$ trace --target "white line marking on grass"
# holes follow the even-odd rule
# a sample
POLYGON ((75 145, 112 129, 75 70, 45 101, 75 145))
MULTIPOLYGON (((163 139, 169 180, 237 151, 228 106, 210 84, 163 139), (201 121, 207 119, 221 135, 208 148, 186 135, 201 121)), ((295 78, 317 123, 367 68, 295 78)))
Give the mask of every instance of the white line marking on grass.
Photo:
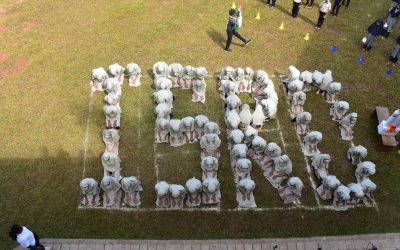
POLYGON ((134 208, 126 207, 114 208, 94 207, 89 207, 79 206, 78 209, 91 210, 89 209, 102 210, 110 210, 128 212, 151 212, 166 211, 170 211, 177 212, 175 211, 192 212, 218 212, 220 211, 219 206, 213 207, 193 208, 186 208, 178 210, 171 209, 167 208, 134 208))
MULTIPOLYGON (((325 205, 321 206, 307 206, 295 204, 292 205, 294 206, 286 207, 278 207, 258 208, 244 208, 226 209, 222 211, 226 211, 230 212, 243 211, 250 211, 261 212, 265 211, 290 210, 309 210, 313 211, 324 210, 334 210, 334 207, 325 205)), ((356 205, 349 205, 349 209, 360 207, 366 207, 371 208, 374 206, 365 206, 362 204, 358 204, 356 205)))
POLYGON ((274 128, 276 129, 271 129, 262 130, 260 131, 270 132, 279 131, 282 129, 278 128, 274 128))
POLYGON ((378 214, 380 213, 380 211, 377 202, 376 204, 375 198, 372 203, 372 205, 375 209, 378 214))
MULTIPOLYGON (((303 154, 304 160, 306 164, 307 173, 308 173, 309 180, 313 189, 314 194, 316 201, 319 207, 321 205, 318 197, 316 192, 315 191, 317 187, 312 177, 312 173, 311 168, 308 161, 307 157, 303 154)), ((304 147, 301 141, 301 140, 300 136, 299 136, 296 131, 296 135, 299 142, 299 144, 301 148, 302 153, 303 153, 304 147)))
MULTIPOLYGON (((307 173, 308 173, 309 180, 313 189, 315 199, 317 203, 318 207, 322 206, 321 205, 317 194, 315 191, 316 189, 316 185, 312 177, 312 173, 311 168, 308 161, 307 157, 305 156, 303 152, 304 148, 302 141, 298 133, 295 131, 296 136, 298 140, 298 143, 301 149, 301 153, 303 154, 304 160, 306 164, 307 173)), ((289 103, 287 102, 289 101, 285 92, 283 84, 281 83, 282 90, 286 100, 287 108, 289 115, 291 113, 290 108, 288 108, 289 103)))
POLYGON ((280 123, 278 118, 276 118, 277 123, 278 127, 279 134, 283 145, 284 150, 286 153, 286 145, 284 140, 283 133, 282 134, 280 123))
MULTIPOLYGON (((139 105, 139 112, 138 119, 139 123, 138 136, 138 148, 141 149, 141 140, 142 142, 141 135, 141 117, 142 119, 141 105, 139 105)), ((140 165, 142 164, 138 164, 136 168, 137 176, 140 176, 141 173, 140 169, 140 165)))
POLYGON ((90 96, 88 108, 88 115, 86 123, 85 133, 84 142, 84 148, 83 163, 82 178, 84 178, 86 173, 87 155, 88 148, 89 144, 89 134, 90 120, 93 107, 93 100, 94 92, 90 91, 90 96))
MULTIPOLYGON (((306 206, 299 204, 294 204, 291 206, 286 207, 282 207, 246 208, 239 207, 231 209, 221 209, 220 202, 217 206, 213 207, 189 208, 185 208, 177 210, 172 209, 168 208, 137 208, 131 207, 109 208, 105 208, 101 206, 99 207, 87 207, 79 205, 77 209, 88 210, 110 210, 126 212, 151 212, 166 211, 170 211, 177 212, 175 211, 192 212, 235 212, 252 211, 257 212, 274 211, 297 210, 307 210, 311 211, 326 210, 334 210, 334 207, 330 205, 306 206)), ((373 208, 377 210, 379 214, 379 211, 376 204, 373 201, 373 205, 363 204, 349 205, 348 208, 350 209, 363 207, 366 208, 373 208)))
POLYGON ((158 157, 158 153, 156 153, 157 151, 157 143, 158 142, 154 141, 153 151, 154 159, 154 167, 157 184, 159 181, 159 168, 157 159, 158 157))

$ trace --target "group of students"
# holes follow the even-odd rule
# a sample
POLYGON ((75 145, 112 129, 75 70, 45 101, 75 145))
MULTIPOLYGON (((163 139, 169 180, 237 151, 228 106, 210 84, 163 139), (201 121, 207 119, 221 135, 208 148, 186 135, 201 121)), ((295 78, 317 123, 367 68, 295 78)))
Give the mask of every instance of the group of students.
MULTIPOLYGON (((327 15, 330 10, 331 12, 331 16, 332 16, 336 17, 339 13, 340 8, 341 6, 345 6, 345 8, 348 8, 350 4, 350 0, 333 0, 333 7, 330 0, 324 0, 320 3, 319 8, 319 17, 317 22, 316 29, 320 29, 322 26, 327 15)), ((293 5, 291 15, 293 19, 297 18, 303 0, 293 0, 293 5)), ((305 0, 304 4, 307 8, 311 9, 314 3, 314 0, 305 0)), ((276 4, 276 0, 265 0, 266 5, 272 7, 270 8, 274 8, 276 4)))
MULTIPOLYGON (((368 34, 363 40, 363 46, 362 51, 368 53, 376 43, 377 39, 380 37, 384 38, 388 38, 392 32, 394 27, 397 23, 400 17, 400 0, 393 0, 389 8, 385 14, 383 18, 379 18, 367 28, 368 34)), ((388 64, 394 66, 397 62, 400 55, 400 35, 396 39, 396 47, 392 52, 390 56, 388 64)))

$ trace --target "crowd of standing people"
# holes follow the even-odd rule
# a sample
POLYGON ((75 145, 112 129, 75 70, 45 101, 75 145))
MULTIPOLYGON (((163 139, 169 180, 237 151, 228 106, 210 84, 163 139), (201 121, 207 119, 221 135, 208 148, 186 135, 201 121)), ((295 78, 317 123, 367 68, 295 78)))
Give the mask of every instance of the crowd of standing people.
MULTIPOLYGON (((375 45, 379 37, 384 39, 389 37, 400 18, 400 0, 392 0, 389 7, 383 16, 384 17, 379 18, 367 28, 368 33, 367 36, 362 39, 363 44, 362 51, 368 53, 375 45)), ((350 5, 350 0, 321 0, 319 6, 319 14, 315 30, 320 30, 322 27, 327 16, 338 17, 340 9, 343 5, 347 9, 350 5)), ((293 5, 291 15, 293 19, 297 18, 299 14, 301 5, 304 4, 306 8, 313 9, 314 0, 293 0, 293 5)), ((395 66, 400 55, 400 34, 396 39, 396 46, 390 56, 388 64, 392 66, 395 66)), ((272 8, 276 7, 276 0, 265 0, 266 5, 272 8)))
MULTIPOLYGON (((390 5, 385 14, 381 17, 376 20, 367 28, 367 32, 368 32, 367 36, 363 38, 363 43, 362 52, 368 53, 375 45, 379 37, 385 39, 389 37, 398 21, 400 16, 400 0, 393 0, 390 5)), ((397 62, 400 55, 400 34, 396 39, 396 46, 390 55, 388 65, 395 66, 397 62)))

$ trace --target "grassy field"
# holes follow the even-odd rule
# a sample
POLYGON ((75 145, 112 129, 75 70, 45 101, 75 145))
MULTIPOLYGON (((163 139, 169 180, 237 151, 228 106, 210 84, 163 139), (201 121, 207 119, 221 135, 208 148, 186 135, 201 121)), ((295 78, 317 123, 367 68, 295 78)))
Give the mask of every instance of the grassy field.
MULTIPOLYGON (((395 148, 384 148, 376 131, 377 119, 370 116, 376 106, 387 106, 391 111, 398 107, 400 71, 396 69, 391 77, 386 76, 386 63, 400 30, 397 26, 390 39, 378 41, 376 48, 366 55, 363 66, 356 63, 360 53, 361 40, 368 25, 383 14, 391 1, 353 1, 349 9, 342 8, 338 18, 328 18, 321 32, 314 32, 313 26, 317 19, 317 9, 301 8, 299 19, 291 20, 289 13, 292 2, 280 0, 276 9, 265 8, 263 1, 245 1, 245 20, 241 35, 254 39, 250 47, 243 47, 234 39, 233 53, 225 53, 222 49, 225 41, 226 13, 232 1, 123 0, 107 1, 100 0, 74 1, 4 1, 0 1, 0 48, 0 97, 1 103, 0 138, 0 249, 9 249, 14 243, 7 239, 8 227, 14 223, 25 224, 35 229, 41 237, 90 238, 146 238, 161 239, 202 238, 281 237, 390 232, 400 231, 398 171, 399 151, 395 148), (343 89, 339 98, 350 102, 350 110, 359 114, 354 143, 363 145, 369 150, 367 159, 377 163, 377 174, 371 178, 379 186, 375 196, 380 212, 372 208, 357 208, 342 212, 315 210, 230 211, 236 207, 234 185, 225 141, 226 134, 222 133, 222 155, 219 176, 222 186, 221 212, 195 211, 144 211, 154 207, 155 161, 159 165, 160 179, 181 184, 193 176, 200 177, 199 152, 198 144, 174 148, 159 144, 154 151, 154 121, 152 95, 152 81, 148 74, 153 64, 160 60, 171 63, 206 67, 210 75, 226 65, 264 69, 271 75, 286 72, 289 65, 295 65, 301 70, 332 70, 334 79, 342 83, 343 89), (89 116, 90 88, 88 84, 91 69, 101 66, 105 67, 116 62, 125 65, 131 62, 139 63, 145 75, 140 88, 130 88, 125 84, 123 91, 120 154, 123 161, 123 175, 140 175, 145 191, 142 196, 142 211, 131 212, 77 209, 80 197, 79 182, 83 176, 90 176, 100 180, 102 173, 100 155, 104 149, 101 139, 104 121, 102 110, 103 93, 96 93, 92 98, 92 110, 89 116), (84 173, 84 136, 88 117, 90 117, 87 154, 84 173), (333 55, 329 48, 335 44, 338 51, 333 55), (262 14, 260 20, 253 19, 258 11, 262 14), (277 28, 283 21, 286 28, 282 31, 277 28), (303 39, 306 33, 310 34, 309 42, 303 39)), ((307 97, 305 110, 313 114, 311 128, 322 132, 324 137, 320 150, 332 155, 331 171, 344 183, 355 182, 354 169, 344 160, 349 143, 341 140, 337 125, 329 119, 328 105, 320 96, 310 93, 307 97)), ((294 163, 293 175, 298 175, 306 185, 302 199, 303 205, 312 206, 316 204, 296 135, 290 121, 279 82, 275 77, 274 82, 280 98, 278 117, 286 146, 286 152, 294 163)), ((223 127, 223 108, 213 80, 208 78, 207 103, 190 103, 191 91, 173 90, 177 97, 173 113, 180 118, 204 113, 223 127)), ((258 206, 269 208, 285 206, 255 165, 252 175, 257 185, 255 195, 258 206)), ((282 144, 278 130, 262 135, 268 140, 282 144)), ((248 95, 241 95, 242 99, 254 106, 248 95)), ((271 122, 266 128, 276 128, 276 122, 271 122)))

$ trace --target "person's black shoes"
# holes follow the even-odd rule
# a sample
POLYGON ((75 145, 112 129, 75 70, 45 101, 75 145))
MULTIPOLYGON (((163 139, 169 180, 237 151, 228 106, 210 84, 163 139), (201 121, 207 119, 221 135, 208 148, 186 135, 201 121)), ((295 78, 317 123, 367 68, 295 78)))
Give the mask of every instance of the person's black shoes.
POLYGON ((245 43, 246 46, 250 44, 252 40, 251 39, 249 40, 245 43))
POLYGON ((232 50, 228 48, 229 49, 224 49, 225 52, 232 52, 232 50))

